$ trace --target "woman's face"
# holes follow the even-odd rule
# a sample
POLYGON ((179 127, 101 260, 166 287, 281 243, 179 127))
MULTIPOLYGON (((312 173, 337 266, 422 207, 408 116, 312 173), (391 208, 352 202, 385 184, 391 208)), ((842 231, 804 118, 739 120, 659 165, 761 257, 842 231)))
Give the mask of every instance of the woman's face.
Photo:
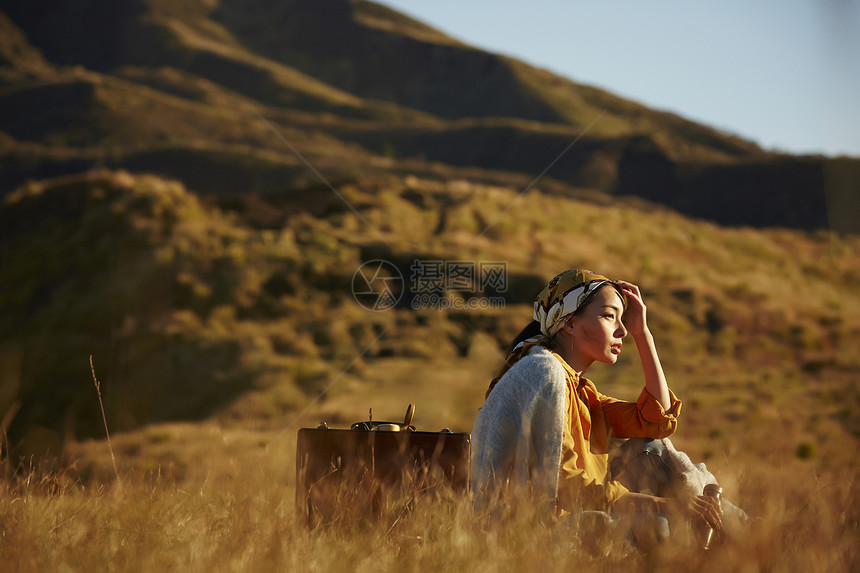
POLYGON ((570 332, 573 352, 582 365, 586 366, 595 361, 612 364, 616 362, 622 347, 622 339, 626 336, 627 332, 622 322, 623 306, 621 296, 614 287, 608 285, 597 290, 587 304, 572 320, 570 332))

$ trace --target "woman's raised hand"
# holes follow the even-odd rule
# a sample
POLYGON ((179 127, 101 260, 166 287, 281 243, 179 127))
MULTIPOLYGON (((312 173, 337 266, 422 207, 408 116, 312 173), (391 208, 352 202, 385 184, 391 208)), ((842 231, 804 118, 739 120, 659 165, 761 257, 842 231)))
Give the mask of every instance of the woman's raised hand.
POLYGON ((626 296, 627 307, 623 317, 623 323, 630 334, 635 337, 646 332, 647 332, 646 311, 646 306, 643 300, 639 287, 631 283, 624 281, 616 281, 615 283, 622 291, 626 296))

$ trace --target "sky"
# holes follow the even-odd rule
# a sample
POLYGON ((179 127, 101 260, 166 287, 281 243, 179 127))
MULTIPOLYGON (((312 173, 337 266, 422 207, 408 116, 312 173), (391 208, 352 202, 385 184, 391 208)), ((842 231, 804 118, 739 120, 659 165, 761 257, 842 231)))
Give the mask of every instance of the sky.
POLYGON ((508 55, 581 83, 599 87, 621 96, 751 140, 772 151, 860 156, 860 0, 722 0, 718 2, 692 2, 688 0, 379 0, 384 4, 430 25, 463 42, 488 51, 508 55))

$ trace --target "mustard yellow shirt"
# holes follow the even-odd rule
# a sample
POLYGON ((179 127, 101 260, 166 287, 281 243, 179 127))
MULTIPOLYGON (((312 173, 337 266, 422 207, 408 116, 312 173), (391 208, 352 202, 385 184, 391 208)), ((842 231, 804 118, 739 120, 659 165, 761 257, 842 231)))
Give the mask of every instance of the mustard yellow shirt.
POLYGON ((664 438, 674 433, 682 404, 670 390, 671 406, 667 412, 644 387, 636 403, 624 401, 602 395, 590 380, 579 376, 557 353, 552 352, 565 368, 566 376, 565 419, 559 480, 557 507, 562 513, 585 510, 606 510, 628 491, 623 485, 608 478, 608 438, 664 438))

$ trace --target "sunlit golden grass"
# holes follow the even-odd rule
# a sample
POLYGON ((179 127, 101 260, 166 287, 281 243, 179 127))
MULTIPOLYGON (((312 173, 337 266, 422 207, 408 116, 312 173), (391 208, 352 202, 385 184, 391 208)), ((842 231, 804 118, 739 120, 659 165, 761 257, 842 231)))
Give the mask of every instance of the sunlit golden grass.
POLYGON ((373 521, 337 520, 329 527, 309 528, 295 508, 292 451, 287 443, 277 444, 268 450, 258 445, 227 450, 223 436, 210 428, 210 450, 201 467, 181 481, 154 470, 145 474, 128 473, 123 490, 95 479, 85 484, 72 481, 67 474, 44 474, 32 469, 0 484, 0 554, 6 570, 23 571, 67 570, 182 570, 398 571, 441 570, 512 571, 566 568, 589 571, 623 568, 627 570, 781 571, 852 571, 860 564, 856 540, 860 530, 855 478, 843 471, 821 472, 798 463, 770 469, 750 462, 737 463, 730 469, 736 501, 753 517, 744 534, 706 553, 688 545, 669 543, 647 553, 616 541, 609 556, 588 550, 587 532, 562 522, 543 519, 527 504, 502 520, 487 520, 473 513, 468 498, 448 490, 417 498, 409 511, 395 501, 373 521))
MULTIPOLYGON (((456 431, 467 430, 483 393, 485 378, 497 359, 490 345, 476 344, 468 357, 441 362, 425 359, 374 359, 346 375, 300 416, 289 415, 279 419, 229 418, 196 424, 161 424, 118 435, 113 440, 125 488, 116 488, 107 443, 98 439, 69 446, 68 467, 58 472, 23 471, 2 484, 1 556, 16 570, 76 569, 147 570, 175 569, 227 571, 261 569, 320 571, 504 570, 567 567, 590 571, 620 568, 639 570, 768 571, 853 571, 860 563, 856 541, 860 528, 855 449, 840 426, 818 416, 816 424, 827 431, 818 434, 807 425, 817 417, 808 410, 827 412, 797 380, 770 381, 772 397, 765 400, 766 384, 714 383, 704 367, 699 380, 684 381, 676 374, 669 377, 687 404, 674 442, 700 462, 703 456, 724 487, 726 498, 746 510, 753 520, 744 534, 706 554, 690 546, 669 544, 647 553, 616 542, 607 556, 589 551, 587 531, 540 519, 531 506, 521 507, 503 522, 487 522, 472 512, 468 498, 449 491, 417 498, 411 511, 404 512, 403 498, 395 498, 375 521, 355 521, 348 507, 331 526, 309 530, 295 504, 295 451, 297 430, 325 420, 333 427, 346 427, 374 408, 374 419, 400 419, 407 400, 418 403, 415 422, 420 429, 436 430, 443 419, 456 431), (798 439, 812 445, 812 451, 798 450, 798 439), (752 395, 761 406, 746 409, 752 395)), ((621 376, 602 388, 623 397, 636 389, 621 376)), ((594 371, 598 384, 611 369, 594 371)), ((619 364, 621 371, 639 366, 619 364)))

